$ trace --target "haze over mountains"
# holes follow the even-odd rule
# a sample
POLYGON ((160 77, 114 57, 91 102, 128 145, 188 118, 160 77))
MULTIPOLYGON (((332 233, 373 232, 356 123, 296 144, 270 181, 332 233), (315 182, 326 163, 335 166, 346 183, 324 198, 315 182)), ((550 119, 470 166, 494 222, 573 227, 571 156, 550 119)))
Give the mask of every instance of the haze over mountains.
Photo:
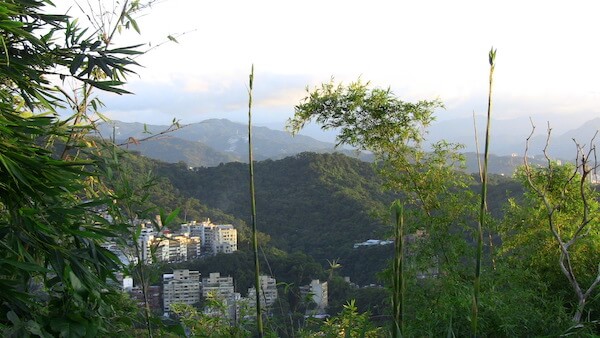
MULTIPOLYGON (((241 162, 247 161, 248 151, 247 125, 237 123, 224 119, 210 119, 201 122, 187 125, 177 130, 151 140, 137 144, 128 144, 130 150, 138 151, 147 156, 169 162, 183 161, 194 167, 201 166, 213 166, 223 163, 236 161, 241 162)), ((278 159, 306 151, 317 152, 334 152, 334 145, 330 143, 319 141, 311 137, 300 135, 293 137, 288 132, 273 130, 263 127, 253 127, 253 153, 255 160, 278 159)), ((127 123, 113 120, 110 124, 101 124, 99 130, 104 136, 113 134, 112 128, 115 128, 114 134, 117 141, 125 141, 130 137, 141 139, 165 130, 169 127, 162 125, 145 125, 141 123, 127 123)))
MULTIPOLYGON (((209 167, 230 162, 246 162, 248 156, 247 133, 247 125, 223 119, 211 119, 187 125, 180 129, 138 144, 132 143, 126 146, 130 150, 137 151, 146 156, 167 162, 174 163, 182 161, 193 167, 209 167)), ((368 154, 358 154, 352 150, 336 148, 334 144, 303 135, 292 136, 288 132, 261 127, 253 127, 254 157, 257 161, 268 159, 278 159, 304 152, 330 153, 341 152, 351 156, 357 156, 364 160, 368 160, 368 154)), ((522 163, 526 140, 531 132, 531 124, 521 120, 493 120, 491 136, 491 172, 502 174, 511 174, 516 166, 522 163)), ((469 173, 477 171, 477 164, 473 120, 467 118, 435 122, 428 131, 427 140, 431 143, 442 140, 463 144, 469 173)), ((549 153, 556 159, 571 160, 575 157, 575 146, 574 139, 581 143, 588 144, 594 135, 600 128, 600 117, 587 122, 580 127, 559 135, 551 134, 549 153)), ((113 134, 118 142, 123 142, 129 138, 141 139, 166 130, 169 126, 114 121, 100 125, 99 132, 106 137, 113 134)), ((540 156, 546 143, 547 126, 536 126, 536 134, 531 138, 529 156, 540 156)), ((477 122, 480 151, 483 148, 485 121, 482 117, 477 122)))
MULTIPOLYGON (((490 147, 491 153, 500 156, 506 156, 515 154, 519 157, 523 157, 527 138, 532 132, 532 125, 528 118, 505 120, 492 120, 491 139, 490 147)), ((576 157, 574 138, 578 143, 588 144, 594 135, 600 128, 600 118, 595 118, 584 123, 578 127, 560 134, 552 130, 550 141, 549 154, 556 159, 571 160, 576 157)), ((443 140, 464 144, 464 152, 476 152, 473 118, 463 118, 452 120, 442 121, 434 123, 429 130, 429 135, 428 139, 432 142, 443 140)), ((531 139, 529 149, 529 156, 541 155, 546 143, 548 126, 546 122, 535 120, 536 126, 534 135, 531 139)), ((480 116, 477 119, 477 127, 480 152, 483 148, 485 125, 485 118, 480 116)))

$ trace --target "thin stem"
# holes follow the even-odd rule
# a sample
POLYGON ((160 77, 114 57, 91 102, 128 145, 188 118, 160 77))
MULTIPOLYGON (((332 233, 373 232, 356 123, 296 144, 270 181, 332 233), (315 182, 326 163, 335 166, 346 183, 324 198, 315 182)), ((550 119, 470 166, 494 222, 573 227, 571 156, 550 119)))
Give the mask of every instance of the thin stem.
MULTIPOLYGON (((476 155, 477 159, 479 176, 480 176, 480 181, 483 182, 483 177, 481 160, 479 150, 479 143, 478 132, 476 122, 475 112, 473 110, 473 120, 475 140, 476 155)), ((490 254, 492 265, 492 267, 495 271, 496 267, 496 264, 493 249, 494 249, 492 233, 490 229, 488 232, 488 241, 490 250, 490 254)), ((487 210, 487 204, 485 208, 487 210)))
POLYGON ((404 331, 404 300, 405 280, 403 272, 404 254, 403 239, 404 241, 404 228, 403 207, 398 200, 392 206, 395 216, 395 253, 393 269, 393 312, 394 317, 392 331, 392 337, 395 338, 403 337, 404 331))
POLYGON ((482 183, 481 198, 479 220, 477 227, 477 241, 476 264, 474 284, 474 289, 472 309, 472 335, 477 337, 478 327, 478 315, 479 303, 480 281, 483 246, 483 229, 486 215, 487 177, 488 167, 489 147, 492 100, 492 94, 493 74, 495 66, 495 59, 496 51, 492 48, 489 53, 489 61, 490 65, 489 84, 486 131, 484 151, 484 158, 483 169, 481 173, 482 183))
POLYGON ((251 111, 252 105, 252 95, 254 72, 254 67, 252 64, 251 72, 249 78, 249 84, 248 125, 249 164, 250 186, 251 208, 252 238, 253 251, 254 255, 255 275, 256 304, 257 324, 258 337, 262 338, 264 334, 259 292, 260 288, 260 279, 259 281, 260 270, 258 254, 258 243, 257 236, 256 211, 254 177, 253 155, 252 148, 252 138, 251 119, 252 115, 251 111))

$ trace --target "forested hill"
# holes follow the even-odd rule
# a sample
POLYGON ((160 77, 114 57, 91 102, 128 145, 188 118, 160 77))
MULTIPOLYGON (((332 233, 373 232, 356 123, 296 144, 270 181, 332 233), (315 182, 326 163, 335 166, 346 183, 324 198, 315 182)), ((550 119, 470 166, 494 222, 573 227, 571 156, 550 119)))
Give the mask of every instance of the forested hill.
MULTIPOLYGON (((247 125, 230 121, 225 119, 209 119, 198 123, 188 124, 159 137, 151 138, 144 142, 136 142, 128 144, 128 149, 137 151, 146 156, 163 161, 175 163, 181 161, 185 162, 191 166, 215 166, 221 163, 237 161, 242 163, 248 159, 247 134, 247 125)), ((320 141, 307 136, 299 135, 293 136, 289 133, 279 130, 274 130, 264 127, 253 127, 254 156, 255 160, 278 159, 306 151, 317 152, 334 152, 334 144, 320 141)), ((113 121, 109 123, 101 123, 98 128, 98 133, 106 136, 113 135, 119 144, 130 139, 142 139, 147 138, 151 135, 158 135, 171 127, 162 125, 148 125, 140 123, 129 123, 118 121, 113 121)))
MULTIPOLYGON (((375 175, 371 164, 340 154, 301 153, 281 160, 268 160, 255 163, 255 180, 258 228, 271 236, 274 245, 290 253, 297 250, 310 254, 321 261, 344 256, 352 250, 353 244, 373 238, 384 238, 387 225, 373 216, 373 212, 385 210, 394 197, 381 191, 379 179, 375 175)), ((197 168, 189 171, 183 164, 162 164, 158 173, 168 177, 177 188, 185 195, 199 199, 202 203, 242 219, 249 219, 250 212, 248 164, 229 163, 211 168, 197 168)))
MULTIPOLYGON (((376 176, 372 164, 337 153, 330 154, 303 153, 279 160, 266 160, 255 163, 255 176, 258 229, 271 237, 270 244, 290 253, 300 251, 313 257, 321 264, 326 266, 327 260, 338 259, 342 266, 342 273, 357 280, 371 283, 375 281, 374 274, 382 269, 392 254, 392 248, 366 248, 354 249, 353 244, 371 239, 384 239, 389 236, 390 222, 385 219, 394 196, 381 190, 380 179, 376 176)), ((168 178, 182 196, 196 198, 201 204, 249 222, 250 218, 249 177, 248 165, 243 163, 228 163, 214 167, 189 169, 184 163, 174 164, 158 162, 155 169, 158 175, 168 178)), ((521 195, 520 186, 511 178, 492 174, 488 194, 489 208, 495 216, 501 216, 502 210, 509 196, 521 195)), ((474 183, 473 189, 479 191, 478 185, 474 183)))
MULTIPOLYGON (((210 167, 229 162, 246 162, 248 157, 247 138, 247 126, 243 124, 232 122, 225 119, 210 119, 202 122, 188 125, 163 135, 159 134, 169 129, 169 126, 153 125, 115 121, 99 124, 98 133, 105 136, 114 135, 118 143, 127 143, 124 149, 136 151, 147 157, 170 163, 184 162, 193 167, 210 167), (153 135, 160 136, 136 143, 126 142, 130 137, 136 139, 144 139, 153 135)), ((285 131, 274 130, 264 127, 254 127, 253 132, 255 145, 254 152, 254 158, 258 161, 269 159, 278 159, 304 152, 312 152, 325 153, 338 152, 367 161, 372 161, 372 155, 366 152, 358 153, 350 149, 336 148, 331 143, 321 142, 306 136, 300 135, 293 136, 285 131)), ((522 164, 523 160, 521 156, 502 156, 490 155, 489 164, 489 173, 512 175, 516 167, 522 164)), ((468 152, 465 155, 467 172, 472 173, 479 171, 476 153, 468 152)))

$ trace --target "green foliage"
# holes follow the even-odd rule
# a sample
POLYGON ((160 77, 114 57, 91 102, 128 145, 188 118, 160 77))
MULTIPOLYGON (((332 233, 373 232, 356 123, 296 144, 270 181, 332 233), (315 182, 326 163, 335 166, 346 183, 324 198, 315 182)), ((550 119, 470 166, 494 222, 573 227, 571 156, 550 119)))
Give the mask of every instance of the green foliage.
POLYGON ((494 270, 490 269, 485 271, 486 277, 482 278, 482 284, 481 305, 479 313, 480 332, 488 336, 555 336, 565 331, 571 324, 571 319, 568 310, 563 306, 564 302, 563 297, 553 292, 549 285, 535 269, 525 269, 503 260, 498 260, 494 270))
POLYGON ((369 320, 368 313, 359 313, 354 301, 352 301, 345 305, 341 313, 337 316, 327 319, 321 326, 317 332, 301 332, 300 337, 310 338, 313 337, 334 337, 363 338, 368 338, 385 337, 384 331, 380 328, 373 327, 369 320))
POLYGON ((125 76, 133 71, 127 67, 137 64, 127 56, 139 53, 135 46, 107 49, 101 38, 78 27, 77 22, 66 15, 45 14, 42 10, 47 1, 34 0, 32 1, 16 1, 6 2, 1 5, 0 31, 2 31, 3 47, 0 66, 3 80, 3 99, 9 99, 9 95, 17 95, 24 100, 28 107, 40 106, 53 111, 56 100, 55 91, 48 78, 49 74, 59 75, 63 80, 68 77, 73 78, 100 89, 116 93, 127 92, 118 87, 124 83, 117 75, 125 76), (109 77, 115 76, 114 80, 101 81, 92 75, 99 70, 109 77))
POLYGON ((429 125, 433 120, 433 109, 443 106, 439 101, 421 101, 415 104, 401 101, 395 98, 390 89, 369 89, 369 83, 364 84, 360 80, 345 87, 341 84, 335 85, 333 79, 328 83, 322 84, 322 86, 309 93, 302 104, 296 106, 294 117, 288 121, 288 128, 296 134, 305 124, 313 119, 325 129, 341 128, 338 138, 338 145, 347 144, 362 149, 372 151, 381 156, 389 152, 390 147, 407 146, 412 142, 419 143, 423 141, 420 127, 429 125))
POLYGON ((175 315, 177 315, 179 320, 189 332, 189 336, 194 337, 213 337, 217 338, 240 337, 246 337, 250 336, 250 331, 241 323, 231 326, 227 318, 227 308, 223 303, 216 299, 210 298, 205 305, 215 313, 207 314, 199 311, 195 308, 186 304, 172 304, 171 309, 175 315))
MULTIPOLYGON (((269 160, 256 163, 255 168, 257 210, 260 214, 261 230, 269 235, 273 245, 288 252, 301 251, 314 257, 322 264, 333 257, 339 257, 343 272, 347 257, 356 256, 353 244, 372 238, 384 238, 386 227, 372 215, 374 211, 386 209, 386 205, 393 199, 392 194, 381 193, 380 182, 369 164, 340 154, 325 154, 304 153, 276 161, 269 160)), ((248 191, 247 165, 239 163, 230 163, 212 168, 198 168, 192 170, 176 165, 162 164, 157 170, 158 174, 167 176, 182 194, 196 198, 209 207, 219 209, 240 219, 247 219, 250 214, 248 191)), ((373 274, 366 276, 356 269, 357 274, 350 277, 370 278, 369 284, 376 282, 373 274)))
MULTIPOLYGON (((433 120, 434 109, 442 107, 439 101, 421 101, 417 103, 406 103, 396 98, 391 90, 373 89, 359 81, 346 86, 336 85, 332 81, 309 93, 302 103, 295 108, 295 116, 287 123, 290 129, 296 133, 307 122, 315 119, 324 129, 339 128, 338 144, 346 144, 374 153, 377 161, 376 169, 383 179, 383 185, 389 190, 400 193, 404 204, 418 207, 412 212, 423 211, 415 222, 407 221, 408 224, 418 224, 432 235, 450 232, 433 229, 435 225, 445 225, 446 229, 456 221, 456 215, 464 215, 460 219, 464 219, 465 209, 470 204, 465 202, 472 198, 465 188, 470 178, 454 170, 453 163, 460 163, 461 159, 455 152, 459 147, 445 142, 434 144, 429 152, 423 146, 426 130, 433 120)), ((407 228, 407 233, 416 230, 407 228)))
MULTIPOLYGON (((313 120, 322 125, 322 129, 339 129, 338 145, 346 144, 374 153, 376 161, 376 171, 383 179, 383 187, 400 194, 402 203, 407 206, 405 217, 405 232, 409 238, 406 250, 410 253, 403 265, 403 277, 407 280, 427 279, 432 278, 440 285, 456 285, 458 290, 467 285, 465 260, 472 255, 466 239, 471 237, 471 223, 474 218, 475 195, 468 188, 471 178, 456 170, 462 164, 462 158, 455 152, 461 147, 445 142, 436 143, 429 149, 424 148, 426 129, 434 119, 434 109, 442 107, 439 101, 420 101, 416 103, 406 103, 396 98, 391 90, 371 89, 369 85, 358 81, 347 86, 335 85, 332 81, 309 93, 302 103, 296 106, 294 118, 290 119, 288 125, 293 132, 298 132, 306 122, 313 120)), ((420 312, 421 317, 406 316, 417 323, 421 318, 434 327, 447 327, 448 316, 435 318, 436 314, 420 312)), ((439 311, 445 315, 457 309, 457 305, 469 301, 471 297, 462 293, 457 293, 456 304, 448 304, 448 311, 439 311)), ((420 285, 407 282, 408 286, 406 303, 412 303, 420 291, 420 285)), ((429 297, 436 299, 447 296, 447 289, 431 287, 429 297)), ((389 271, 386 280, 390 281, 398 277, 389 271)))
MULTIPOLYGON (((54 145, 85 132, 85 128, 73 126, 41 112, 54 113, 59 103, 59 91, 50 80, 53 76, 64 80, 68 78, 80 81, 89 89, 94 88, 115 93, 126 93, 120 86, 125 75, 132 72, 128 67, 136 63, 128 57, 137 53, 136 46, 108 49, 108 42, 101 37, 78 27, 76 21, 65 15, 46 14, 48 1, 16 1, 0 3, 0 35, 3 47, 0 53, 0 185, 0 326, 3 336, 60 336, 71 337, 104 335, 123 331, 130 323, 112 307, 127 308, 108 282, 120 265, 115 255, 100 246, 106 238, 119 236, 121 229, 108 222, 97 209, 112 202, 96 184, 99 176, 103 174, 100 163, 90 156, 77 157, 77 152, 72 153, 71 160, 57 159, 51 151, 54 145)), ((71 144, 81 150, 93 144, 71 144)))
MULTIPOLYGON (((581 176, 576 173, 574 164, 557 165, 553 163, 547 168, 531 168, 529 172, 523 167, 517 174, 517 178, 526 188, 523 200, 519 203, 511 200, 501 228, 502 241, 501 258, 513 267, 536 273, 549 289, 547 296, 562 299, 573 312, 577 307, 576 296, 572 287, 562 271, 559 263, 564 255, 562 254, 552 230, 552 223, 563 242, 567 243, 578 233, 584 214, 581 185, 583 184, 583 194, 587 196, 587 212, 590 216, 583 233, 569 249, 569 260, 574 275, 581 286, 591 285, 597 277, 598 265, 600 254, 597 249, 600 238, 597 216, 600 212, 598 200, 599 196, 589 183, 581 181, 581 176), (550 225, 547 206, 533 187, 542 190, 547 202, 555 209, 552 213, 552 221, 550 225), (533 186, 528 184, 530 179, 533 186)), ((592 319, 597 319, 596 310, 598 302, 590 302, 588 309, 592 319)), ((597 290, 591 295, 598 295, 597 290)))

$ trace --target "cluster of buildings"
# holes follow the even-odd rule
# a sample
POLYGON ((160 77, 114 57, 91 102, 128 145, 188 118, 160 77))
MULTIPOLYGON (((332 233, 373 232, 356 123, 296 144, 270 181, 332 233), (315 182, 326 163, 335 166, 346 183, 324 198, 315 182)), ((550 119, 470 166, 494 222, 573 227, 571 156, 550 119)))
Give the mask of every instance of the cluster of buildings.
MULTIPOLYGON (((198 271, 180 269, 163 275, 161 285, 148 286, 147 299, 150 307, 154 312, 159 312, 168 317, 172 314, 171 305, 179 303, 197 307, 203 303, 202 313, 214 316, 225 317, 232 323, 236 323, 245 318, 254 317, 257 292, 254 287, 248 288, 246 298, 235 290, 233 277, 223 276, 218 272, 211 273, 206 277, 202 277, 198 271), (215 300, 220 306, 214 306, 215 300)), ((325 315, 328 302, 327 282, 322 282, 314 280, 308 285, 300 288, 303 299, 311 299, 313 304, 307 312, 307 315, 314 316, 325 315)), ((261 301, 261 307, 268 313, 276 302, 278 295, 276 279, 262 274, 259 278, 260 289, 258 295, 261 301)), ((131 278, 123 278, 123 289, 127 292, 142 305, 144 304, 144 297, 140 286, 134 287, 131 278)))
MULTIPOLYGON (((233 277, 221 276, 219 272, 210 273, 207 277, 202 277, 199 271, 180 269, 163 275, 160 285, 147 286, 145 294, 139 285, 134 287, 132 277, 122 277, 123 289, 142 305, 147 302, 151 310, 169 317, 172 313, 171 304, 181 303, 198 307, 204 303, 202 310, 207 315, 227 317, 233 324, 244 318, 255 316, 255 308, 257 293, 261 301, 261 306, 268 312, 276 301, 278 296, 276 279, 269 276, 263 275, 259 276, 260 289, 258 293, 253 286, 248 289, 245 297, 235 290, 233 277)), ((136 245, 132 241, 128 248, 122 248, 114 242, 107 242, 103 246, 116 254, 124 264, 141 261, 148 265, 158 261, 170 263, 181 262, 205 256, 211 256, 221 253, 229 254, 237 251, 237 231, 231 224, 214 224, 208 220, 204 222, 193 221, 181 225, 179 231, 172 231, 165 228, 158 233, 151 222, 145 221, 135 225, 140 227, 136 245)), ((324 315, 328 304, 327 283, 314 280, 309 285, 300 287, 302 299, 311 299, 313 303, 306 315, 315 316, 324 315)))
POLYGON ((230 224, 214 224, 208 220, 204 222, 193 222, 182 224, 179 231, 173 232, 167 229, 157 232, 150 222, 142 222, 140 234, 137 239, 137 247, 140 252, 133 252, 135 248, 128 248, 127 253, 119 252, 114 243, 108 243, 104 246, 120 256, 125 255, 127 259, 120 259, 126 263, 140 259, 148 265, 155 261, 166 262, 181 262, 205 256, 210 256, 222 253, 231 253, 237 251, 237 230, 230 224))
MULTIPOLYGON (((198 306, 203 300, 205 304, 203 311, 206 315, 225 316, 233 323, 245 317, 253 316, 252 310, 256 300, 256 291, 254 287, 248 288, 247 297, 242 297, 240 293, 235 291, 233 277, 221 276, 218 272, 210 273, 208 277, 201 277, 200 272, 185 269, 175 270, 171 273, 163 274, 161 286, 149 286, 147 294, 148 302, 151 309, 157 312, 162 312, 164 316, 170 316, 172 312, 171 305, 177 303, 198 306), (211 306, 211 300, 219 302, 220 306, 211 306)), ((269 310, 278 298, 276 280, 270 276, 262 275, 259 277, 260 283, 259 296, 265 309, 269 310)), ((130 278, 123 278, 123 289, 143 305, 144 299, 141 288, 133 286, 130 278)))

